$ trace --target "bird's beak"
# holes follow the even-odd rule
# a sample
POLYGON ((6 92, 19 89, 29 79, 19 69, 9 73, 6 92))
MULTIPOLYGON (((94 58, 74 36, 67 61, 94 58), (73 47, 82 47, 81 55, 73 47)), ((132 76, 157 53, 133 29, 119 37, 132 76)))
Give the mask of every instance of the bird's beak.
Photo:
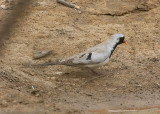
POLYGON ((129 44, 124 40, 123 42, 127 45, 129 44))

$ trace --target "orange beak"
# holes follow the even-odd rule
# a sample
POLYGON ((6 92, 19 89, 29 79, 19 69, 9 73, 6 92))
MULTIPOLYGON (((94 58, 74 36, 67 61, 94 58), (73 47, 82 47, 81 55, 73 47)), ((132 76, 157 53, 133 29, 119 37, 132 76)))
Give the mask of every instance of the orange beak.
POLYGON ((129 44, 124 40, 123 42, 127 45, 129 44))

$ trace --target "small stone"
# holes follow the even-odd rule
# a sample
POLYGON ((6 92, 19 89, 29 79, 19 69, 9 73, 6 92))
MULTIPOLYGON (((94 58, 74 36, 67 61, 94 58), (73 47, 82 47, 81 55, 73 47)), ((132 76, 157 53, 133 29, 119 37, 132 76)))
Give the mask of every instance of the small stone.
POLYGON ((53 75, 62 75, 64 73, 62 72, 54 72, 53 75))
POLYGON ((47 2, 36 2, 40 5, 47 5, 47 2))
POLYGON ((55 77, 51 77, 52 80, 55 80, 55 77))
POLYGON ((42 51, 38 51, 34 52, 33 57, 35 58, 33 59, 38 59, 43 57, 51 53, 51 50, 44 50, 42 51))
POLYGON ((75 5, 76 10, 77 9, 79 9, 81 8, 77 5, 75 5))
POLYGON ((81 14, 83 12, 79 10, 78 13, 81 14))
POLYGON ((32 89, 35 90, 34 86, 32 86, 32 89))
POLYGON ((41 95, 39 94, 34 95, 37 97, 38 97, 41 95))
POLYGON ((92 94, 88 93, 85 94, 88 96, 94 96, 92 94))
POLYGON ((1 5, 0 7, 3 9, 6 9, 6 6, 5 5, 1 5))

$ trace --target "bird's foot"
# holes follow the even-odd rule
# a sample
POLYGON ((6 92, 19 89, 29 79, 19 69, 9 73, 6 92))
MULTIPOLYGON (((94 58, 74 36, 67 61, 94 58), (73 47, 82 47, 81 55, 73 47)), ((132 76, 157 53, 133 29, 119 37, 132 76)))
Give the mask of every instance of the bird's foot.
POLYGON ((99 78, 104 76, 106 75, 99 75, 101 76, 94 77, 88 80, 87 80, 80 84, 76 91, 78 93, 79 93, 79 89, 84 85, 87 83, 99 78))

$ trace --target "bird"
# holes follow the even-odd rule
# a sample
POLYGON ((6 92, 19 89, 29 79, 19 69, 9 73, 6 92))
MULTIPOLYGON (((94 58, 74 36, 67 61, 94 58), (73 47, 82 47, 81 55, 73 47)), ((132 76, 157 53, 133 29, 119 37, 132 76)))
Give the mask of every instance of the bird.
POLYGON ((86 50, 86 51, 80 53, 69 57, 67 58, 62 59, 54 61, 47 62, 40 64, 34 65, 36 66, 40 66, 57 65, 63 65, 70 66, 81 67, 90 68, 95 74, 95 71, 91 69, 96 68, 107 64, 111 57, 114 51, 119 44, 121 44, 125 43, 127 45, 129 44, 124 40, 125 38, 126 37, 122 34, 114 34, 110 39, 99 44, 86 50))

